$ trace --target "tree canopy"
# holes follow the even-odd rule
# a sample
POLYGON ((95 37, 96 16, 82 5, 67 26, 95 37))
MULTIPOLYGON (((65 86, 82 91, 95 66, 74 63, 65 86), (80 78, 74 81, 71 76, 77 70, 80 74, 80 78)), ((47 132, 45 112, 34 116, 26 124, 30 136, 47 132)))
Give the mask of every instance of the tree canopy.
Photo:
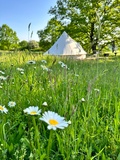
POLYGON ((20 50, 23 50, 28 49, 28 42, 25 40, 24 40, 20 42, 19 43, 20 50))
POLYGON ((17 48, 18 46, 19 39, 18 38, 16 32, 11 29, 8 25, 4 24, 0 27, 0 49, 3 50, 8 50, 17 48))
POLYGON ((63 30, 64 32, 64 27, 62 23, 54 18, 53 18, 51 19, 49 20, 51 21, 48 21, 46 28, 43 30, 38 31, 37 33, 40 39, 39 46, 45 50, 47 50, 56 40, 62 32, 63 30))
POLYGON ((32 40, 28 42, 28 49, 32 49, 39 48, 39 43, 37 41, 33 40, 32 40))
POLYGON ((65 31, 73 38, 77 41, 81 43, 87 51, 88 52, 96 53, 97 51, 101 51, 104 47, 114 41, 118 43, 120 39, 120 15, 119 13, 120 9, 120 5, 119 7, 120 0, 98 0, 96 3, 96 0, 79 0, 81 1, 75 0, 57 0, 57 1, 56 5, 49 10, 49 14, 53 15, 53 17, 48 23, 45 29, 41 31, 38 31, 38 35, 41 40, 45 37, 44 41, 45 40, 49 40, 53 43, 60 35, 63 30, 67 30, 65 31))

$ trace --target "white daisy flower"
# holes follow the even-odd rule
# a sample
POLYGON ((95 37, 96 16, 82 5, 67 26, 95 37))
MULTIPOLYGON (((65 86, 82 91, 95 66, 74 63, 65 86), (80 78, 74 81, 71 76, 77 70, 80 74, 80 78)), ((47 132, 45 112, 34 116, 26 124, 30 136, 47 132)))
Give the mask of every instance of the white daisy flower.
POLYGON ((48 71, 48 68, 46 66, 42 65, 41 64, 42 69, 48 71))
POLYGON ((5 109, 5 106, 0 105, 0 110, 3 114, 3 112, 7 114, 8 111, 6 107, 5 109))
POLYGON ((23 72, 24 72, 24 69, 22 68, 17 68, 18 71, 23 72))
POLYGON ((64 64, 61 64, 62 69, 63 68, 66 68, 67 70, 67 65, 63 63, 64 64))
POLYGON ((46 64, 48 62, 45 60, 41 60, 41 62, 46 64))
POLYGON ((24 74, 24 72, 19 72, 22 74, 24 74))
POLYGON ((80 100, 83 102, 85 102, 85 99, 83 98, 80 100))
POLYGON ((47 102, 43 102, 42 106, 43 105, 44 106, 48 106, 47 102))
POLYGON ((16 102, 12 101, 11 100, 8 104, 9 107, 15 107, 16 106, 16 102))
POLYGON ((57 62, 60 64, 62 68, 66 68, 67 69, 68 68, 66 64, 61 61, 57 62))
POLYGON ((48 125, 47 129, 48 127, 49 131, 51 129, 56 130, 57 128, 62 129, 63 129, 68 126, 68 121, 67 123, 64 119, 64 117, 59 116, 57 113, 50 111, 46 112, 45 112, 42 117, 41 119, 40 117, 40 120, 45 121, 48 125))
POLYGON ((60 64, 60 65, 65 63, 61 62, 63 61, 59 61, 58 64, 60 64))
POLYGON ((0 76, 0 80, 6 80, 7 78, 8 77, 0 76))
POLYGON ((94 91, 95 91, 99 92, 100 90, 95 88, 94 91))
POLYGON ((38 106, 31 106, 23 110, 25 114, 26 113, 32 115, 40 115, 41 111, 42 110, 39 110, 38 106))
POLYGON ((32 60, 30 60, 26 63, 29 64, 36 64, 36 61, 32 60))
POLYGON ((47 71, 51 71, 51 69, 47 68, 45 65, 41 65, 42 69, 47 71))

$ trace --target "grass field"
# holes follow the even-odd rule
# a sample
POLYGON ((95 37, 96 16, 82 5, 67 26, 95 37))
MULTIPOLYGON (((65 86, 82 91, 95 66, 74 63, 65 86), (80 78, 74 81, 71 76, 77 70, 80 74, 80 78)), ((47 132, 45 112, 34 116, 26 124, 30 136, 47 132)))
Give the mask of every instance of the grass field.
POLYGON ((6 53, 0 55, 0 160, 120 160, 120 59, 118 56, 110 58, 106 58, 93 60, 87 60, 81 61, 56 57, 44 56, 37 54, 19 52, 17 53, 6 53), (52 111, 65 118, 65 122, 68 124, 65 128, 53 130, 48 129, 48 124, 40 120, 40 119, 46 111, 52 111), (24 110, 31 106, 38 107, 41 112, 39 115, 30 114, 24 110))

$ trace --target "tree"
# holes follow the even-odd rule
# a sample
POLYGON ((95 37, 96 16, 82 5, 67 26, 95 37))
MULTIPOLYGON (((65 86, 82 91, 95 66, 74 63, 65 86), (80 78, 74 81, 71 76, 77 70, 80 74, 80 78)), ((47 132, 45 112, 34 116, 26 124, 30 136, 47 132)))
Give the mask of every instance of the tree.
POLYGON ((3 50, 8 50, 17 48, 18 46, 19 39, 18 38, 16 32, 11 29, 8 25, 4 24, 3 24, 1 28, 0 26, 0 49, 3 50))
POLYGON ((49 14, 53 15, 56 20, 61 21, 62 24, 65 24, 69 34, 75 39, 80 42, 84 41, 83 42, 89 53, 92 49, 92 53, 95 54, 97 50, 99 51, 112 41, 114 40, 118 43, 120 36, 120 30, 118 29, 120 24, 120 16, 119 12, 120 8, 118 4, 120 3, 120 0, 98 0, 96 4, 96 0, 79 0, 81 1, 75 0, 57 0, 57 4, 49 10, 49 14))
POLYGON ((23 50, 28 49, 28 42, 24 40, 20 42, 19 43, 20 49, 23 50))
POLYGON ((37 41, 33 40, 32 40, 28 42, 28 49, 32 49, 39 48, 39 45, 37 41))
POLYGON ((43 51, 45 51, 51 47, 51 46, 56 40, 64 30, 64 27, 62 23, 54 18, 53 18, 49 21, 48 22, 46 28, 43 30, 39 30, 37 33, 40 39, 39 45, 43 51))

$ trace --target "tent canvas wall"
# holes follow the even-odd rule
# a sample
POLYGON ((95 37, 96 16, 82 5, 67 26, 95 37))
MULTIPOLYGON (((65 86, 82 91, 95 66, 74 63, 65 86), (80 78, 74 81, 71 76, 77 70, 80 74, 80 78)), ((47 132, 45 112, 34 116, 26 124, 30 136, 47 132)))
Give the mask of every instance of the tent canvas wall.
POLYGON ((45 54, 54 55, 59 55, 70 56, 82 59, 86 58, 86 54, 87 54, 84 50, 81 45, 74 40, 64 31, 60 37, 58 39, 53 45, 46 53, 45 51, 45 54))

